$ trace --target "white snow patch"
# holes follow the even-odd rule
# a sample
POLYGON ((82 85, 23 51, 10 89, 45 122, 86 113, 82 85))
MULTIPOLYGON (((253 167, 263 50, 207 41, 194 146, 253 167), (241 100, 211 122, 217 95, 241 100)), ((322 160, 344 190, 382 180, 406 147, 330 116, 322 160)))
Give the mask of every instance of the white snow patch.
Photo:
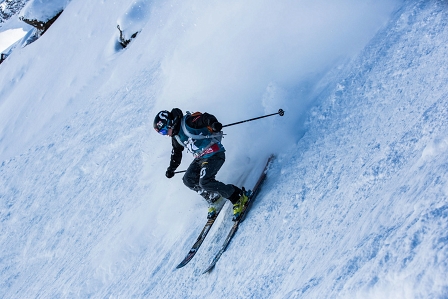
POLYGON ((2 52, 8 48, 12 45, 17 41, 24 37, 28 31, 24 31, 23 28, 18 28, 16 29, 11 29, 1 32, 0 33, 0 52, 2 52))
POLYGON ((26 19, 32 20, 36 20, 44 22, 48 21, 60 12, 64 10, 67 5, 71 0, 30 0, 23 8, 19 13, 19 17, 22 17, 26 19))

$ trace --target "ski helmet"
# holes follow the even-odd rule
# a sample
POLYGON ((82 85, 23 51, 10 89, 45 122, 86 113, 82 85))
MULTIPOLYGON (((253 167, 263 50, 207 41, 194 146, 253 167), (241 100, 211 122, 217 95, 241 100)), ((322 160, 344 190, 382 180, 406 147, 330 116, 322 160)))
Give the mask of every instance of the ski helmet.
POLYGON ((153 126, 156 131, 160 134, 163 135, 167 135, 168 133, 168 129, 171 128, 172 122, 170 118, 170 114, 168 111, 164 110, 159 112, 156 116, 154 120, 153 126))

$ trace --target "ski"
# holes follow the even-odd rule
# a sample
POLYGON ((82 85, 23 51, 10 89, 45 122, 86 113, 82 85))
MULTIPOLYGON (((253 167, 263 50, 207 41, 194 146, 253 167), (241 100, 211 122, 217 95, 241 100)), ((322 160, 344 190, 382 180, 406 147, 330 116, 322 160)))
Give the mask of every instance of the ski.
POLYGON ((225 240, 217 253, 214 257, 209 266, 202 274, 208 273, 213 269, 223 253, 224 253, 237 230, 239 226, 244 220, 251 206, 257 195, 260 190, 260 188, 264 181, 266 177, 267 170, 271 162, 274 157, 275 156, 271 155, 268 160, 265 166, 263 171, 253 189, 245 208, 242 212, 239 218, 234 223, 225 240))
POLYGON ((176 268, 177 269, 184 267, 185 265, 189 263, 196 253, 202 244, 211 228, 218 216, 224 205, 222 205, 220 209, 216 211, 216 215, 212 218, 207 220, 207 221, 197 239, 186 256, 182 261, 176 268))

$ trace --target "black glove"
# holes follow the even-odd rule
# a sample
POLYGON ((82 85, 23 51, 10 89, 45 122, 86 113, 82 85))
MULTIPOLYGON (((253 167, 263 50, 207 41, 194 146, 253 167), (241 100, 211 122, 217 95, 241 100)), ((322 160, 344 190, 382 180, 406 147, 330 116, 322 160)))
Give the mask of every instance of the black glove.
POLYGON ((168 168, 165 175, 166 175, 167 178, 172 178, 175 174, 173 170, 169 168, 168 168))
POLYGON ((213 122, 211 126, 213 131, 216 132, 220 132, 223 126, 222 125, 220 122, 213 122))

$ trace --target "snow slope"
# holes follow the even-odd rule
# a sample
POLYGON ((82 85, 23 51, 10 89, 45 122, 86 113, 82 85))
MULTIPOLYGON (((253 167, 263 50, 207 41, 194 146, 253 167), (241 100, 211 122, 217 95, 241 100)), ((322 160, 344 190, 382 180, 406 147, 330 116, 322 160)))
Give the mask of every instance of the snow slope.
MULTIPOLYGON (((0 67, 0 298, 448 298, 447 270, 448 241, 447 164, 448 158, 447 95, 448 35, 446 1, 299 1, 176 1, 154 1, 148 22, 135 40, 123 51, 116 50, 117 22, 133 1, 71 1, 56 23, 39 40, 24 49, 16 49, 0 67), (151 126, 155 112, 177 106, 184 110, 213 112, 224 124, 284 109, 287 114, 225 129, 226 163, 217 177, 222 181, 250 186, 263 160, 273 151, 277 154, 266 183, 245 222, 211 274, 201 275, 231 224, 228 205, 195 258, 185 268, 173 271, 194 242, 205 220, 207 205, 198 195, 186 189, 178 175, 169 181, 164 175, 169 160, 170 140, 155 133, 151 126)), ((186 155, 180 169, 184 169, 192 159, 186 155)))

